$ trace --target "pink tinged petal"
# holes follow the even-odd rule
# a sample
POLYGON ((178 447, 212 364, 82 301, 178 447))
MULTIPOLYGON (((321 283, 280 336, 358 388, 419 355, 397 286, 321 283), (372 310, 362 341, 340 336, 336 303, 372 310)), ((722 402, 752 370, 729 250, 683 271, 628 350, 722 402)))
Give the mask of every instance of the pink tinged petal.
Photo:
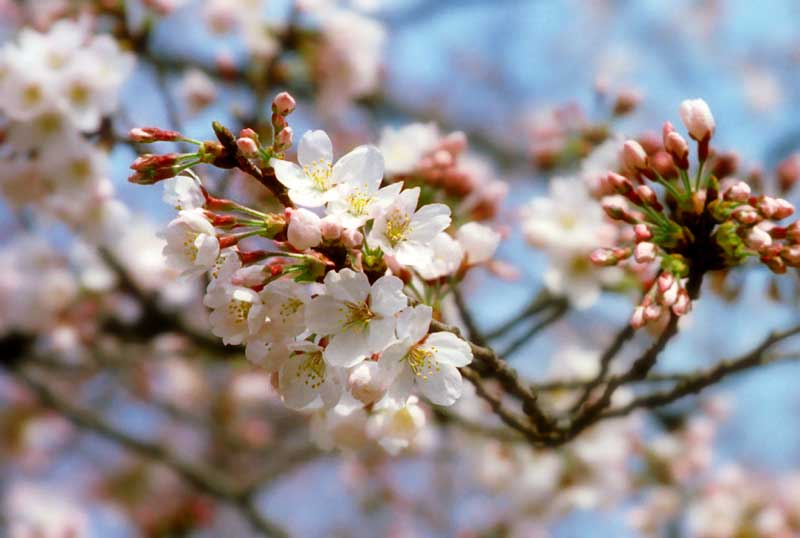
POLYGON ((434 404, 445 406, 450 406, 461 396, 462 390, 462 378, 460 373, 456 367, 448 364, 439 363, 437 370, 423 378, 419 376, 416 377, 416 386, 423 395, 434 404))
POLYGON ((437 204, 424 205, 414 215, 411 220, 408 238, 411 240, 427 243, 431 242, 436 235, 446 229, 450 224, 451 220, 449 207, 443 204, 437 204))
POLYGON ((340 333, 332 337, 330 342, 324 352, 324 359, 331 365, 338 367, 347 368, 355 366, 364 360, 371 352, 369 346, 368 335, 360 331, 356 332, 351 331, 340 333))
POLYGON ((274 168, 276 177, 282 184, 291 189, 296 189, 307 186, 310 182, 306 176, 302 168, 296 164, 288 161, 272 158, 269 165, 274 168))
POLYGON ((453 334, 448 332, 437 332, 429 335, 422 348, 434 352, 435 359, 442 364, 448 364, 457 367, 462 367, 471 363, 473 359, 473 355, 470 347, 467 342, 453 334))
POLYGON ((337 273, 332 271, 327 274, 324 280, 327 293, 332 296, 341 301, 357 304, 365 302, 370 293, 370 284, 365 274, 345 268, 337 273))
POLYGON ((307 131, 300 140, 298 151, 298 160, 302 166, 310 166, 312 163, 322 161, 332 162, 333 158, 333 153, 331 140, 323 130, 307 131))
POLYGON ((371 289, 371 294, 370 307, 372 312, 384 316, 392 316, 407 306, 407 298, 403 291, 404 286, 403 281, 392 275, 385 275, 377 280, 373 285, 371 289))
POLYGON ((308 329, 320 336, 326 336, 335 333, 340 330, 346 321, 347 316, 346 307, 342 302, 331 296, 323 295, 313 299, 305 309, 305 321, 308 329))
POLYGON ((398 338, 406 340, 412 343, 417 343, 427 334, 432 318, 432 308, 427 305, 419 305, 414 307, 406 309, 399 314, 397 322, 397 334, 398 338))

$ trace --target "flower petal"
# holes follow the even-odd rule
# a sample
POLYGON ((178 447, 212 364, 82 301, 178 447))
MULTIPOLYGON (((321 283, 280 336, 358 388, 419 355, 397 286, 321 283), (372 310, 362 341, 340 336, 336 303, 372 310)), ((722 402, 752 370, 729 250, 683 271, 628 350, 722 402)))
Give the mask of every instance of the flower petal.
POLYGON ((376 146, 364 145, 356 148, 341 158, 334 166, 332 172, 332 184, 346 183, 352 187, 363 190, 367 193, 373 193, 377 191, 384 174, 384 162, 382 154, 376 146))
POLYGON ((466 341, 449 332, 437 332, 430 335, 424 343, 423 348, 433 352, 437 361, 443 364, 449 364, 456 367, 462 367, 467 365, 473 361, 473 355, 470 346, 466 341))
POLYGON ((447 406, 451 405, 461 396, 463 380, 460 373, 457 368, 449 364, 445 364, 439 363, 438 370, 424 378, 419 376, 416 377, 416 385, 422 394, 433 403, 438 405, 447 406))
POLYGON ((300 140, 298 151, 298 161, 303 166, 309 166, 316 161, 323 161, 332 162, 333 158, 333 153, 331 140, 325 132, 321 130, 307 131, 300 140))
POLYGON ((357 304, 365 302, 370 292, 370 284, 365 274, 346 268, 338 272, 329 271, 324 280, 327 293, 341 301, 357 304))
POLYGON ((392 316, 407 306, 407 298, 403 291, 404 284, 402 280, 392 275, 386 275, 376 280, 371 289, 371 301, 370 305, 373 312, 384 316, 392 316))

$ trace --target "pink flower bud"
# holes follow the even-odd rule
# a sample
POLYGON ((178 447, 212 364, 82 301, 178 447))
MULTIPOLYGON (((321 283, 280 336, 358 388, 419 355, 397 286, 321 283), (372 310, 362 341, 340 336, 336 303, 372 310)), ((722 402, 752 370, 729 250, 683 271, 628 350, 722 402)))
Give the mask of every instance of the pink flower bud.
POLYGON ((290 114, 296 109, 296 100, 287 92, 280 92, 274 99, 272 104, 273 112, 281 116, 285 116, 290 114))
POLYGON ((445 150, 438 150, 433 154, 432 158, 435 164, 440 167, 450 167, 453 163, 453 158, 452 154, 445 150))
POLYGON ((248 157, 255 156, 258 152, 258 146, 255 140, 251 138, 245 137, 241 137, 236 140, 237 146, 240 152, 244 155, 248 157))
POLYGON ((599 266, 611 266, 616 265, 619 261, 611 249, 600 248, 595 250, 591 253, 590 258, 591 262, 599 266))
POLYGON ((619 194, 625 195, 633 191, 633 185, 629 179, 619 174, 612 172, 608 172, 606 179, 608 186, 614 191, 619 194))
POLYGON ((651 303, 644 307, 644 311, 643 315, 645 322, 654 321, 658 319, 662 315, 662 310, 661 305, 655 303, 651 303))
POLYGON ((288 226, 287 235, 288 240, 291 245, 300 251, 315 247, 320 244, 322 239, 320 225, 320 218, 314 213, 306 209, 301 208, 292 211, 288 226))
POLYGON ((439 146, 446 151, 448 151, 453 157, 457 156, 467 148, 467 138, 464 132, 460 131, 456 131, 449 134, 439 142, 439 146))
POLYGON ((724 193, 723 196, 725 200, 734 201, 743 203, 747 202, 751 194, 751 190, 748 184, 742 181, 737 181, 729 186, 724 193))
POLYGON ((800 220, 792 222, 787 228, 786 231, 786 235, 787 239, 793 243, 800 244, 800 220))
POLYGON ((382 398, 387 389, 382 382, 378 363, 373 361, 365 361, 354 368, 351 372, 348 379, 348 385, 353 396, 363 404, 368 405, 377 401, 382 398))
POLYGON ((293 131, 291 127, 286 127, 278 132, 276 136, 275 135, 274 147, 276 151, 285 151, 289 149, 292 145, 293 139, 293 131))
POLYGON ((698 142, 707 141, 713 136, 715 129, 715 121, 708 105, 703 99, 694 99, 692 100, 684 100, 680 106, 679 113, 682 120, 691 137, 698 142))
POLYGON ((654 244, 650 242, 640 242, 635 246, 634 251, 634 259, 639 263, 650 263, 655 261, 656 255, 656 248, 654 244))
POLYGON ((363 243, 364 238, 362 233, 355 229, 347 229, 342 232, 341 240, 343 244, 348 248, 355 249, 360 248, 363 243))
POLYGON ((628 140, 623 144, 622 158, 624 165, 631 170, 638 171, 648 169, 648 157, 646 152, 642 146, 636 140, 628 140))
POLYGON ((762 219, 761 215, 753 207, 748 205, 744 205, 735 209, 732 214, 733 218, 739 222, 746 225, 751 225, 756 223, 762 219))
POLYGON ((649 241, 653 236, 651 231, 647 225, 643 223, 638 224, 634 225, 634 229, 635 237, 636 242, 649 241))
POLYGON ((675 277, 671 272, 663 271, 659 276, 657 280, 658 290, 663 293, 673 286, 677 282, 675 277))
POLYGON ((129 139, 134 142, 145 143, 150 143, 158 141, 175 141, 182 138, 181 132, 160 129, 155 127, 146 127, 142 128, 134 128, 129 131, 129 139))
POLYGON ((644 203, 650 207, 659 208, 662 206, 658 201, 657 195, 653 189, 647 185, 641 185, 636 188, 635 192, 644 203))
POLYGON ((642 305, 635 307, 635 308, 631 317, 630 322, 631 326, 635 329, 638 329, 644 326, 646 322, 644 315, 645 308, 642 305))
POLYGON ((784 246, 780 253, 781 257, 789 266, 796 267, 800 267, 800 245, 791 245, 787 246, 784 246))
POLYGON ((664 145, 665 149, 670 155, 677 166, 681 169, 686 170, 689 166, 689 162, 688 158, 689 154, 689 149, 688 144, 684 138, 676 131, 671 131, 664 139, 664 145))
POLYGON ((786 200, 779 198, 777 200, 778 207, 774 214, 772 218, 776 220, 781 220, 790 216, 794 213, 794 208, 792 204, 786 200))
POLYGON ((681 288, 678 293, 677 299, 671 308, 674 314, 678 316, 682 316, 689 312, 691 308, 691 302, 687 290, 683 288, 681 288))
POLYGON ((327 241, 335 241, 341 237, 344 228, 336 221, 328 217, 326 217, 321 220, 320 226, 322 237, 327 241))
POLYGON ((770 246, 772 243, 772 239, 769 233, 758 227, 752 227, 745 237, 745 243, 751 248, 757 251, 760 251, 765 248, 770 246))
POLYGON ((660 303, 667 308, 672 306, 677 300, 680 287, 677 281, 673 281, 672 285, 665 289, 661 291, 660 298, 660 303))

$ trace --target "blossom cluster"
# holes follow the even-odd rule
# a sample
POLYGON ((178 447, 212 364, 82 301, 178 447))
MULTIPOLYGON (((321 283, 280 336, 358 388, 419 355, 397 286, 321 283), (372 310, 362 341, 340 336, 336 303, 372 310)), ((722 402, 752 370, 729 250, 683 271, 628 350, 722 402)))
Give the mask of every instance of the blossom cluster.
POLYGON ((669 311, 678 316, 686 314, 691 306, 691 296, 685 285, 690 275, 738 266, 749 257, 756 256, 775 273, 785 272, 787 266, 798 266, 800 250, 796 223, 781 227, 778 222, 792 215, 795 210, 789 201, 764 195, 755 196, 747 183, 727 176, 734 165, 728 155, 714 155, 709 145, 717 125, 708 106, 702 99, 685 100, 680 107, 681 118, 690 136, 697 144, 698 166, 690 178, 689 145, 669 122, 665 123, 661 145, 648 151, 636 140, 627 140, 622 148, 623 174, 609 172, 605 179, 605 191, 613 194, 603 199, 603 208, 609 217, 631 227, 630 240, 592 252, 592 262, 602 266, 612 266, 631 257, 637 264, 648 265, 658 262, 658 275, 632 316, 631 323, 635 328, 660 318, 669 311), (658 185, 662 192, 661 199, 651 184, 658 185))
POLYGON ((164 200, 180 211, 163 232, 167 262, 187 275, 209 275, 204 303, 210 310, 211 331, 228 345, 244 345, 247 358, 275 375, 276 385, 286 406, 300 410, 318 410, 320 423, 335 431, 338 413, 352 422, 359 414, 372 415, 370 430, 389 440, 399 434, 405 441, 383 443, 393 449, 403 448, 424 423, 416 394, 437 405, 452 405, 461 395, 462 379, 458 369, 472 362, 471 346, 450 332, 430 332, 431 321, 454 280, 460 280, 470 268, 491 261, 500 236, 486 226, 472 221, 452 230, 451 208, 444 203, 421 203, 421 186, 410 187, 397 179, 385 182, 383 153, 375 146, 361 145, 334 162, 332 142, 324 131, 308 131, 299 142, 296 162, 284 158, 293 136, 285 118, 295 109, 294 99, 284 92, 273 100, 273 144, 264 146, 256 132, 245 128, 235 142, 238 158, 273 175, 285 191, 288 204, 282 213, 270 213, 212 196, 190 168, 199 162, 220 163, 229 157, 217 143, 194 141, 174 132, 150 128, 132 130, 131 135, 136 141, 181 140, 196 144, 199 151, 189 154, 146 155, 134 162, 132 182, 151 183, 167 177, 164 200), (269 244, 256 249, 255 240, 269 244))
POLYGON ((7 120, 0 176, 0 190, 13 207, 32 206, 42 213, 63 221, 87 233, 102 226, 121 210, 113 197, 113 189, 107 176, 105 153, 86 139, 86 135, 95 133, 101 128, 101 119, 116 108, 119 88, 133 66, 131 54, 122 52, 110 35, 91 35, 88 20, 60 20, 44 33, 25 28, 21 31, 16 41, 6 43, 0 50, 0 110, 7 120))

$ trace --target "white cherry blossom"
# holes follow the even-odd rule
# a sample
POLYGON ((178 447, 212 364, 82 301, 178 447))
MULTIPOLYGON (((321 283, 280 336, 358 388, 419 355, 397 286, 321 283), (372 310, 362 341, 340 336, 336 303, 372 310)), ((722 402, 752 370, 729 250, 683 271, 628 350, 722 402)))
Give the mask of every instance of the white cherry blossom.
POLYGON ((368 420, 366 426, 368 435, 375 440, 392 456, 397 454, 413 445, 419 434, 426 425, 426 416, 416 396, 410 396, 407 401, 399 405, 391 402, 378 406, 368 420))
POLYGON ((347 269, 336 272, 330 271, 324 279, 326 293, 313 299, 306 310, 306 321, 308 329, 319 336, 329 336, 330 340, 325 350, 325 358, 330 364, 341 367, 352 367, 364 360, 367 356, 381 351, 394 339, 395 315, 407 306, 407 298, 403 292, 403 282, 395 276, 387 275, 380 278, 370 287, 366 274, 347 269))
POLYGON ((250 316, 253 329, 251 336, 247 340, 246 355, 249 360, 264 367, 269 371, 277 371, 289 354, 289 348, 295 338, 305 331, 305 307, 311 299, 311 291, 309 286, 286 279, 282 279, 269 283, 260 293, 260 302, 254 305, 250 316))
POLYGON ((402 311, 397 321, 397 333, 399 341, 391 345, 382 353, 379 362, 387 377, 393 381, 385 397, 395 402, 405 402, 414 388, 434 404, 450 406, 462 395, 462 378, 458 368, 469 364, 473 357, 468 343, 449 332, 438 332, 427 335, 432 317, 432 309, 426 305, 419 305, 402 311))
POLYGON ((304 341, 289 345, 290 354, 281 367, 279 373, 279 390, 286 406, 296 409, 305 408, 319 399, 325 408, 331 408, 337 404, 343 392, 344 385, 342 369, 328 364, 324 357, 324 349, 318 345, 308 341, 304 341))
POLYGON ((376 217, 368 237, 368 243, 371 248, 380 247, 384 253, 395 257, 399 263, 415 267, 426 263, 432 254, 431 243, 437 235, 448 227, 451 221, 450 210, 446 205, 438 203, 425 205, 416 210, 421 189, 417 187, 402 191, 396 200, 384 211, 376 217))
POLYGON ((186 275, 197 275, 213 268, 220 250, 219 244, 214 228, 204 215, 201 209, 180 211, 177 217, 170 222, 167 229, 159 235, 167 241, 163 251, 164 255, 171 266, 181 271, 186 275))
POLYGON ((431 243, 432 255, 427 259, 426 263, 421 263, 416 266, 417 271, 422 278, 426 280, 431 280, 455 273, 459 268, 464 257, 464 251, 460 243, 454 239, 446 232, 441 232, 435 237, 431 243))
POLYGON ((467 259, 466 262, 471 265, 483 263, 491 260, 497 248, 501 238, 500 234, 485 225, 475 222, 469 222, 460 227, 456 233, 456 238, 466 254, 467 259))
POLYGON ((333 152, 331 140, 323 130, 306 132, 299 142, 298 155, 299 165, 288 161, 274 158, 270 160, 270 165, 274 168, 277 179, 289 189, 288 193, 293 202, 304 207, 319 207, 341 196, 341 191, 336 187, 346 181, 362 181, 369 183, 383 176, 383 160, 377 148, 370 146, 359 146, 333 164, 333 152))
POLYGON ((258 319, 253 311, 253 307, 261 302, 260 295, 250 288, 233 285, 219 286, 205 295, 204 304, 213 310, 209 316, 212 333, 221 338, 226 345, 237 345, 242 343, 253 331, 259 327, 258 319))
POLYGON ((185 174, 164 180, 164 188, 163 201, 178 210, 191 210, 205 207, 205 197, 196 178, 185 174))

